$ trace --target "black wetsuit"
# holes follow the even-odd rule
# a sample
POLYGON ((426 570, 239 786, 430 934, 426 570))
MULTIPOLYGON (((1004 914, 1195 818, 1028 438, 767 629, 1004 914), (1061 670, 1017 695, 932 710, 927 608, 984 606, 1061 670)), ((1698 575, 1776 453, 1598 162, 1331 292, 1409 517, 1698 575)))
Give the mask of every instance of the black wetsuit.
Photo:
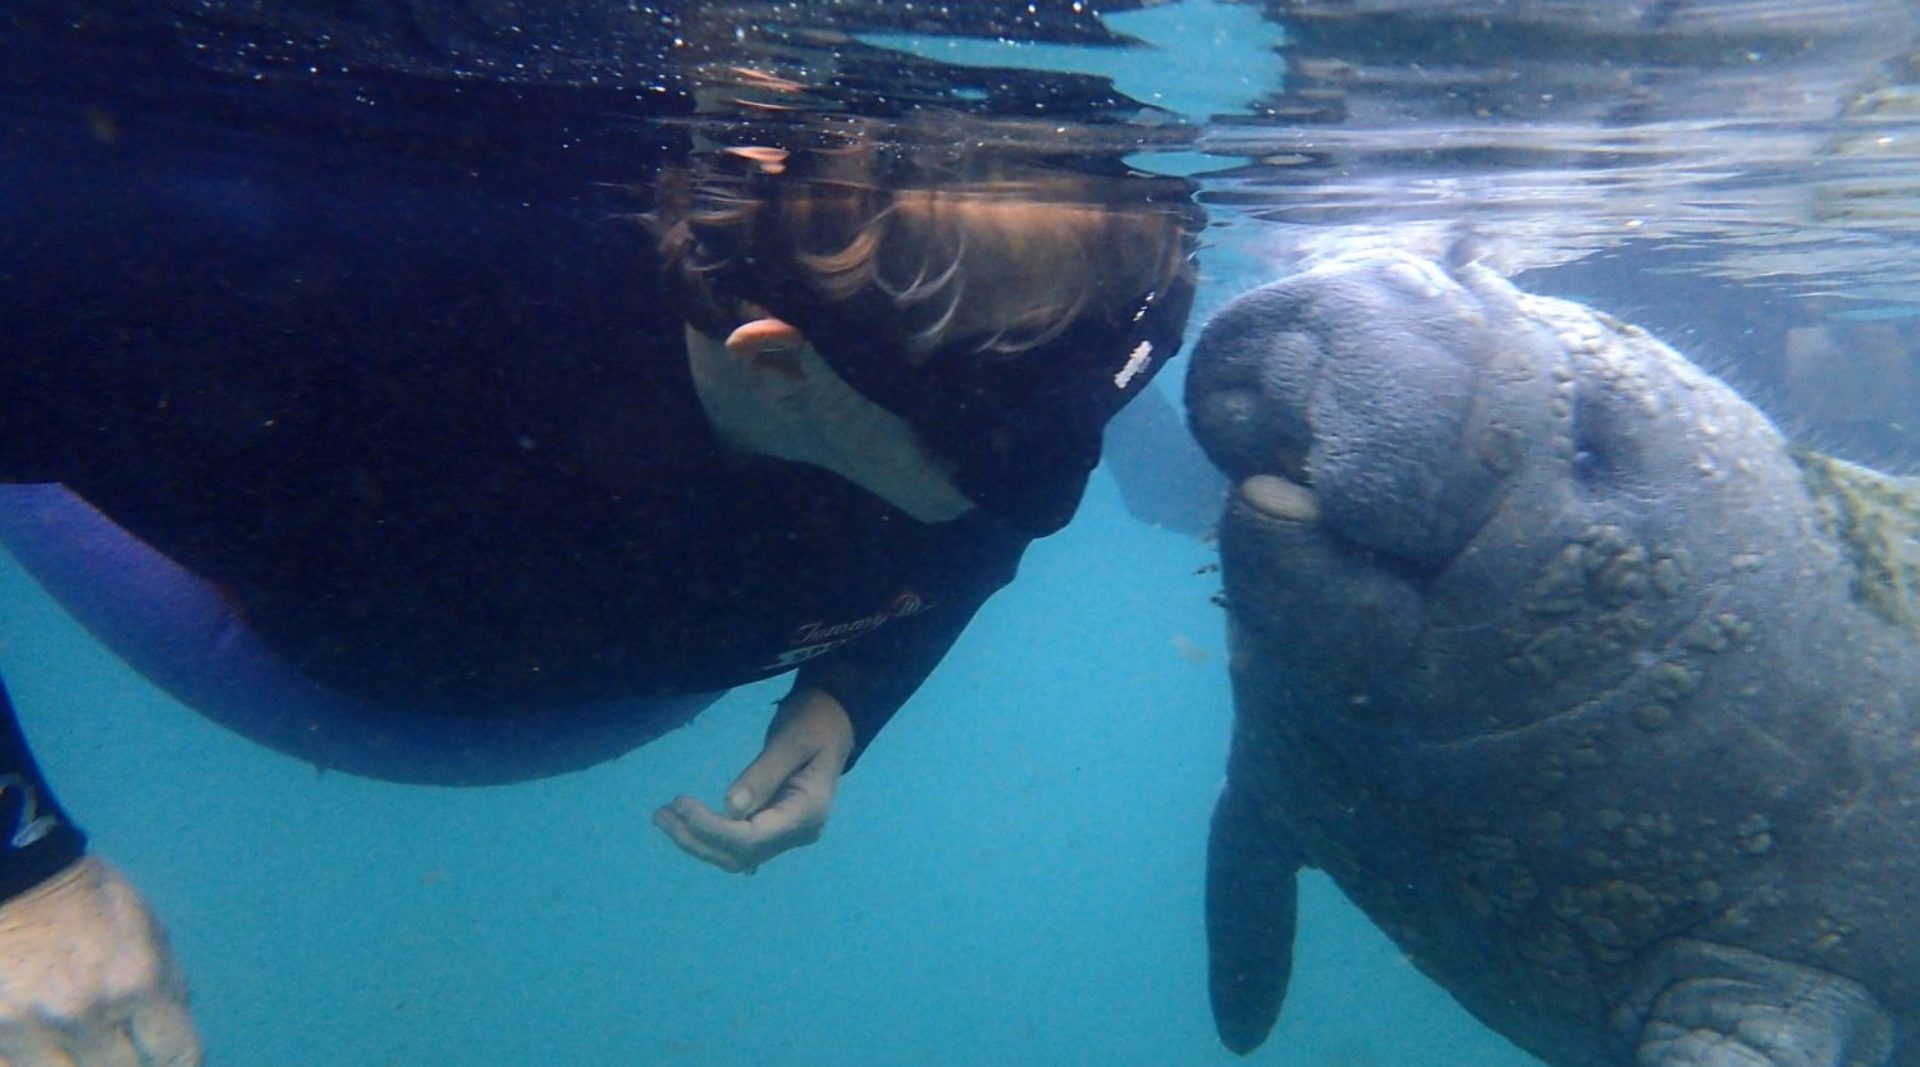
POLYGON ((279 176, 258 159, 192 160, 98 185, 49 165, 13 184, 33 219, 0 236, 0 272, 14 280, 0 307, 8 353, 0 363, 0 481, 60 481, 143 539, 225 590, 266 643, 304 672, 358 698, 430 711, 488 715, 608 696, 720 690, 806 663, 803 680, 827 685, 852 713, 862 743, 899 707, 1037 533, 978 510, 949 524, 923 525, 824 469, 726 453, 712 437, 690 381, 681 320, 663 307, 646 233, 597 205, 528 206, 449 188, 411 188, 344 169, 279 176))
POLYGON ((922 681, 987 596, 1009 580, 1034 531, 977 510, 951 523, 923 525, 830 472, 726 452, 713 440, 690 382, 681 323, 660 311, 644 232, 599 210, 541 210, 481 202, 360 200, 347 177, 252 237, 188 215, 174 179, 152 177, 81 189, 49 167, 28 224, 0 236, 0 272, 13 281, 0 303, 0 481, 60 481, 141 538, 223 589, 266 644, 303 672, 348 695, 404 709, 480 716, 617 696, 716 691, 792 669, 845 704, 862 747, 922 681))
MULTIPOLYGON (((840 699, 854 722, 858 753, 927 676, 985 599, 1010 579, 1026 546, 1070 517, 1098 455, 1099 426, 1151 375, 1112 385, 1135 341, 1104 337, 1101 351, 1040 359, 1055 378, 1033 382, 1015 411, 982 394, 944 425, 921 427, 939 448, 964 441, 974 420, 994 423, 1000 459, 964 465, 959 485, 983 505, 951 523, 924 525, 824 469, 728 453, 713 438, 691 385, 680 318, 665 304, 649 235, 620 211, 636 207, 580 181, 561 196, 505 178, 479 182, 458 159, 74 112, 27 117, 29 149, 0 162, 0 450, 0 482, 59 481, 140 538, 222 589, 265 645, 306 675, 360 700, 429 714, 498 715, 612 697, 717 691, 789 670, 840 699), (1080 378, 1105 383, 1102 394, 1075 401, 1080 378)), ((825 353, 861 344, 859 323, 795 317, 825 353)), ((1173 352, 1190 293, 1166 295, 1154 365, 1173 352)), ((31 771, 24 745, 0 750, 0 771, 31 771)))

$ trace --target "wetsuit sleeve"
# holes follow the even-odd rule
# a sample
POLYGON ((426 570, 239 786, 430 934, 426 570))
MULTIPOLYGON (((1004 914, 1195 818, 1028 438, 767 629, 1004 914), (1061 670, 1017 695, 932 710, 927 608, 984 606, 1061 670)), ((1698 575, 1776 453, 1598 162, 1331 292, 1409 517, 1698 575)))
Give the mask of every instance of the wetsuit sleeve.
POLYGON ((962 593, 934 603, 920 614, 894 624, 800 667, 795 687, 816 687, 834 696, 846 710, 854 728, 854 747, 846 765, 850 769, 871 741, 937 666, 989 596, 1012 580, 1028 539, 1008 535, 974 553, 962 593))
POLYGON ((36 886, 79 859, 86 850, 86 837, 59 807, 33 759, 4 688, 0 682, 0 903, 36 886))

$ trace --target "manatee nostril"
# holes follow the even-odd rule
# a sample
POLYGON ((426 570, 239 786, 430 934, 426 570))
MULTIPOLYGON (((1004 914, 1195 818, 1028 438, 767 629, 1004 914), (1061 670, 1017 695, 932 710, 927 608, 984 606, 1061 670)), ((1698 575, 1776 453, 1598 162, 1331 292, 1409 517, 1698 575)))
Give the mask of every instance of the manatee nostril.
POLYGON ((1246 473, 1240 470, 1259 454, 1262 422, 1259 394, 1255 390, 1229 387, 1189 395, 1190 420, 1193 433, 1215 464, 1230 473, 1246 473))
POLYGON ((1225 388, 1192 397, 1191 422, 1193 433, 1218 467, 1235 478, 1261 474, 1277 474, 1302 484, 1309 484, 1307 457, 1311 446, 1277 418, 1272 399, 1253 389, 1225 388))
POLYGON ((1199 414, 1204 421, 1220 427, 1243 424, 1252 420, 1257 414, 1259 398, 1255 392, 1247 389, 1223 389, 1209 393, 1202 398, 1199 414))

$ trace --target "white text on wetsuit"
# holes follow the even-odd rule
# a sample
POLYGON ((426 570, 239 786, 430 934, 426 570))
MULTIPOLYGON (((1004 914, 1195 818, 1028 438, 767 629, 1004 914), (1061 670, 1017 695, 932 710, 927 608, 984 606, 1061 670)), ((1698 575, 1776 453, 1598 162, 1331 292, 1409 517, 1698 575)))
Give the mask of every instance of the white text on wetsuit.
POLYGON ((807 622, 795 627, 788 641, 793 646, 782 653, 765 669, 778 670, 791 668, 874 631, 891 621, 917 614, 929 607, 918 594, 903 590, 887 607, 868 615, 841 622, 807 622))

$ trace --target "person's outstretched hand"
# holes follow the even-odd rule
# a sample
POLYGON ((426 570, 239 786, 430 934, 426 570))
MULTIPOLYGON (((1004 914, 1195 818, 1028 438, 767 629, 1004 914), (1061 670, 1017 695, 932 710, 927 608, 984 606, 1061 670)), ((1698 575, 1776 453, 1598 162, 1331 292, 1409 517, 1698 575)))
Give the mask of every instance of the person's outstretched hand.
POLYGON ((817 841, 823 829, 854 740, 852 724, 843 706, 833 696, 811 688, 796 690, 782 702, 772 722, 764 749, 726 791, 724 816, 694 798, 683 795, 656 812, 653 820, 683 850, 726 871, 751 874, 763 863, 784 851, 817 841))
POLYGON ((198 1067, 202 1062, 201 1046, 185 1006, 186 987, 158 925, 136 890, 111 865, 87 856, 40 885, 0 905, 0 1065, 7 1067, 198 1067))

